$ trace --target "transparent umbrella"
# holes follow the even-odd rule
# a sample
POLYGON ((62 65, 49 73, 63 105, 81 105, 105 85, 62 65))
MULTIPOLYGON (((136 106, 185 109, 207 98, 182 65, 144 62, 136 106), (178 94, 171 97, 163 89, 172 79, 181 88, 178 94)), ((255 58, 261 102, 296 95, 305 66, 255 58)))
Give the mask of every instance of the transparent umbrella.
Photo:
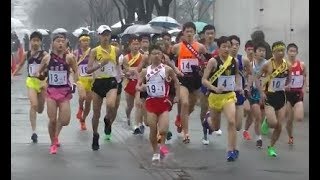
POLYGON ((68 31, 66 29, 62 28, 58 28, 56 29, 52 32, 53 34, 62 33, 67 33, 68 31))
POLYGON ((40 32, 42 35, 49 35, 48 30, 44 29, 37 29, 36 31, 40 32))
POLYGON ((175 19, 168 16, 159 16, 154 18, 148 23, 152 26, 156 26, 165 28, 169 29, 170 28, 176 28, 181 26, 175 19))
POLYGON ((127 27, 123 33, 123 35, 126 34, 145 34, 143 33, 150 34, 159 34, 167 30, 164 28, 158 27, 154 27, 149 24, 142 25, 138 24, 130 26, 128 28, 127 27))

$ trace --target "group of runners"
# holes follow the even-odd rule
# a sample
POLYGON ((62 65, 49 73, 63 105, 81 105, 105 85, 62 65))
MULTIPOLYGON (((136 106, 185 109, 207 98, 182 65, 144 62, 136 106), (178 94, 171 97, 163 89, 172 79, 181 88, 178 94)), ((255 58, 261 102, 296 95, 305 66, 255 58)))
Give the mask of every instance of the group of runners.
POLYGON ((200 110, 199 124, 203 130, 203 137, 201 142, 205 145, 209 144, 209 135, 214 134, 221 135, 220 127, 222 114, 227 122, 227 146, 226 157, 227 161, 235 161, 239 155, 237 139, 240 132, 245 140, 251 140, 249 129, 253 122, 256 144, 258 148, 263 147, 262 134, 269 134, 269 128, 273 129, 271 138, 267 145, 267 154, 273 157, 277 156, 275 145, 282 131, 282 124, 286 124, 289 145, 294 143, 293 132, 293 122, 302 120, 304 115, 303 106, 303 99, 304 93, 309 91, 307 75, 307 69, 303 62, 297 58, 298 52, 298 46, 292 42, 286 46, 282 41, 274 42, 271 47, 272 55, 271 59, 266 59, 266 52, 270 46, 263 41, 255 42, 248 40, 245 44, 245 55, 239 55, 240 39, 237 35, 216 37, 215 27, 207 24, 202 31, 204 37, 200 40, 195 39, 196 26, 191 22, 187 22, 183 25, 181 33, 176 37, 176 42, 172 43, 170 34, 164 33, 151 43, 149 34, 133 35, 129 38, 128 47, 123 48, 118 37, 112 36, 110 27, 102 24, 97 30, 101 43, 96 47, 90 47, 90 36, 84 33, 79 36, 79 48, 72 52, 68 49, 66 35, 62 33, 53 34, 51 53, 41 50, 42 33, 35 31, 30 36, 30 51, 25 52, 23 60, 12 74, 14 76, 27 64, 28 75, 26 82, 30 104, 29 116, 32 132, 31 139, 35 144, 38 140, 36 125, 37 113, 43 113, 45 101, 49 120, 48 129, 51 141, 49 154, 56 154, 60 146, 59 135, 62 129, 69 124, 73 113, 79 121, 80 130, 87 130, 86 124, 91 120, 93 133, 92 138, 92 151, 100 150, 99 141, 100 135, 98 131, 99 121, 103 117, 104 125, 103 139, 111 141, 112 125, 117 117, 122 91, 124 91, 126 103, 125 112, 128 125, 133 127, 133 134, 143 134, 146 126, 150 128, 149 139, 153 150, 152 161, 159 161, 170 152, 165 142, 171 139, 172 133, 169 129, 169 113, 176 103, 177 107, 175 124, 177 132, 182 134, 183 138, 182 142, 188 144, 192 139, 189 132, 190 114, 194 111, 196 103, 200 103, 200 110), (76 91, 78 95, 78 112, 71 112, 70 101, 76 91), (107 114, 100 114, 103 106, 107 114), (92 106, 92 117, 88 116, 92 106))

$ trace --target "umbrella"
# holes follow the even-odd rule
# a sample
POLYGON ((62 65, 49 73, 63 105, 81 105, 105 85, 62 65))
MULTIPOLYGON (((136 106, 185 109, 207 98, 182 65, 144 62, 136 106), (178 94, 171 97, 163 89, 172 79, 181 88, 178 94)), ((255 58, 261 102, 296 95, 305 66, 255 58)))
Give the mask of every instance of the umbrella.
POLYGON ((36 31, 40 32, 42 35, 49 35, 49 34, 48 30, 44 29, 37 29, 36 31))
POLYGON ((123 33, 124 34, 145 34, 143 33, 150 34, 159 34, 165 31, 165 29, 160 27, 154 27, 149 24, 142 25, 138 24, 134 24, 136 25, 129 26, 128 29, 127 27, 123 33))
POLYGON ((197 21, 196 22, 192 22, 194 23, 196 27, 197 33, 201 32, 203 29, 207 24, 208 23, 197 21))
POLYGON ((30 35, 31 33, 31 31, 27 29, 21 29, 19 32, 23 34, 27 34, 30 35))
POLYGON ((24 25, 20 20, 15 18, 11 18, 11 27, 15 28, 19 28, 24 27, 24 25))
POLYGON ((169 29, 170 28, 174 28, 182 26, 174 19, 168 16, 159 16, 157 17, 152 19, 149 23, 150 25, 154 26, 158 26, 169 29))
POLYGON ((172 35, 170 36, 177 36, 178 33, 181 32, 181 29, 171 29, 173 30, 169 30, 168 33, 172 35))
POLYGON ((52 34, 63 33, 67 33, 67 30, 63 28, 59 28, 55 29, 52 33, 52 34))

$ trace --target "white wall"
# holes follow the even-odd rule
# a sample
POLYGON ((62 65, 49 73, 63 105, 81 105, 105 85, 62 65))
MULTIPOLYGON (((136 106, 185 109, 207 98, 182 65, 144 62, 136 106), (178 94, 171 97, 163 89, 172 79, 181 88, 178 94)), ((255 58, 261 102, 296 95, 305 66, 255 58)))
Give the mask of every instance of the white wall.
MULTIPOLYGON (((240 36, 241 42, 240 53, 244 53, 244 45, 247 40, 251 39, 250 36, 252 32, 258 29, 264 31, 266 38, 266 40, 271 46, 273 42, 280 40, 284 41, 287 44, 293 42, 297 44, 299 48, 299 56, 306 64, 309 68, 309 1, 305 0, 216 0, 214 15, 215 19, 214 20, 217 33, 217 37, 224 35, 230 35, 234 34, 240 36), (260 7, 264 9, 262 12, 259 11, 260 7), (293 33, 289 30, 293 28, 293 33)), ((309 113, 309 97, 306 93, 305 100, 305 111, 309 113)))

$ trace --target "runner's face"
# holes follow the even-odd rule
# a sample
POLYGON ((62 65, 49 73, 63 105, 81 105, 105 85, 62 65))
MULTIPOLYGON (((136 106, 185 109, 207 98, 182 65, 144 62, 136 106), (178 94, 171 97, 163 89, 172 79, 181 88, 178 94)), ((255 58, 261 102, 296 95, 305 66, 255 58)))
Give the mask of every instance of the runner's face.
POLYGON ((215 32, 212 28, 212 30, 206 30, 204 35, 205 39, 207 42, 211 42, 211 44, 214 40, 215 36, 215 32))
POLYGON ((261 47, 258 47, 255 54, 257 59, 265 59, 266 53, 266 49, 261 47))
POLYGON ((157 63, 161 62, 163 54, 162 51, 158 50, 159 49, 155 49, 151 51, 150 55, 152 63, 154 63, 159 64, 157 63))
POLYGON ((136 41, 132 41, 134 42, 131 42, 130 47, 131 51, 138 51, 140 48, 140 42, 136 41))
POLYGON ((224 57, 227 57, 229 54, 229 50, 230 52, 231 45, 230 41, 228 41, 226 42, 221 44, 220 48, 219 49, 219 54, 224 57))
POLYGON ((238 52, 240 45, 240 44, 237 40, 233 39, 231 41, 231 46, 230 53, 234 55, 236 55, 238 52))
POLYGON ((100 35, 100 42, 103 43, 108 43, 111 36, 111 32, 109 31, 105 31, 101 34, 100 35))
POLYGON ((195 34, 195 30, 194 29, 190 27, 191 28, 187 28, 183 31, 184 37, 186 37, 188 39, 193 39, 193 38, 195 34))
POLYGON ((164 36, 163 39, 165 42, 165 43, 170 44, 171 42, 171 38, 168 36, 164 36))
POLYGON ((67 46, 67 42, 65 38, 60 37, 56 39, 55 39, 53 43, 53 47, 58 51, 62 51, 66 50, 67 46))
POLYGON ((252 47, 248 47, 245 49, 247 56, 252 56, 254 53, 254 48, 252 47))
POLYGON ((84 48, 85 48, 89 47, 90 41, 89 39, 84 39, 80 41, 80 46, 84 48))
POLYGON ((32 38, 30 42, 32 50, 33 49, 38 49, 39 48, 41 44, 41 40, 37 37, 33 37, 35 38, 32 38))
POLYGON ((298 53, 297 49, 294 47, 290 47, 288 50, 287 55, 288 53, 288 57, 293 59, 296 58, 296 57, 298 53))
POLYGON ((149 44, 150 44, 148 39, 145 39, 145 38, 141 40, 141 48, 149 49, 147 48, 149 48, 149 44))
POLYGON ((277 49, 279 50, 275 50, 273 53, 275 59, 283 59, 285 55, 285 49, 277 49))

